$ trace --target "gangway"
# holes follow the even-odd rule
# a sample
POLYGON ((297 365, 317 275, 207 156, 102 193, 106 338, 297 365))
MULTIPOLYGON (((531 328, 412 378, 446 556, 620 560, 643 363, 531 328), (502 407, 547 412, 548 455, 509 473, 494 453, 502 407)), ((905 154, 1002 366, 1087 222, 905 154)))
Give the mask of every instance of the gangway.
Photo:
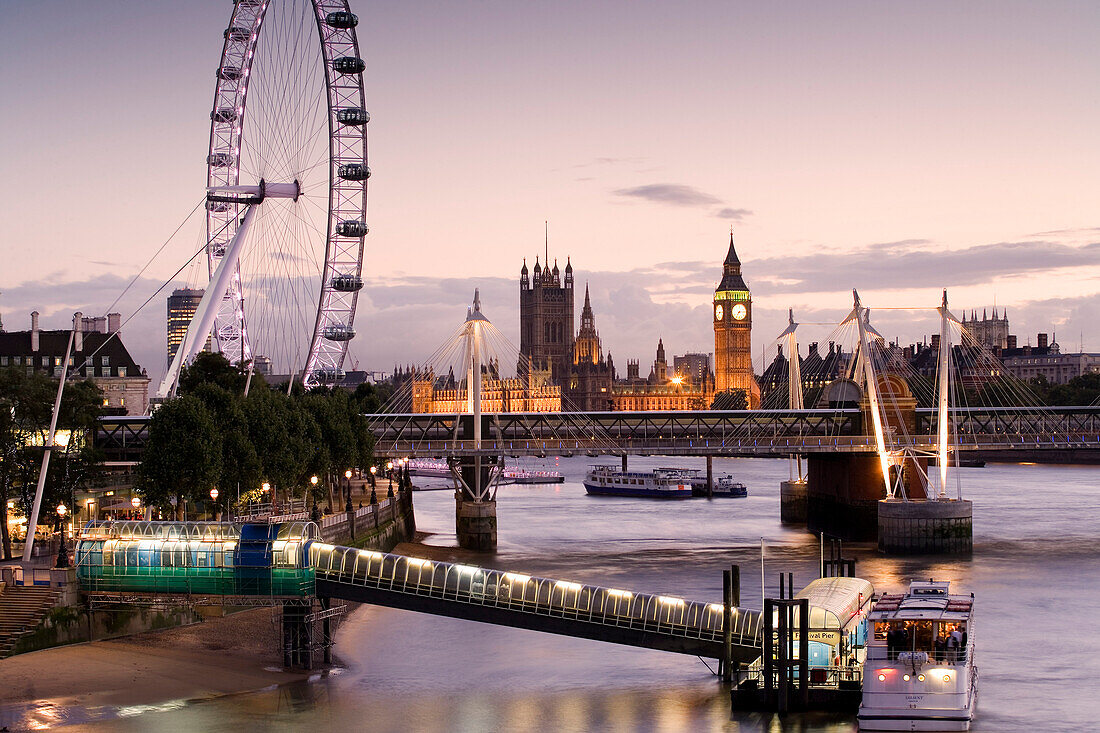
MULTIPOLYGON (((724 606, 669 596, 634 593, 630 591, 538 577, 518 573, 391 554, 314 542, 310 546, 310 565, 316 570, 316 595, 601 641, 720 659, 722 655, 724 606)), ((749 663, 761 655, 761 623, 759 611, 736 608, 731 610, 732 661, 749 663)))
MULTIPOLYGON (((325 609, 332 600, 353 601, 621 644, 723 659, 726 606, 517 573, 322 543, 318 528, 312 522, 248 523, 116 521, 86 524, 76 545, 77 576, 91 603, 156 603, 158 598, 178 602, 277 605, 292 609, 302 623, 317 598, 325 609)), ((762 627, 759 612, 732 607, 728 619, 732 662, 751 662, 760 656, 762 627)))

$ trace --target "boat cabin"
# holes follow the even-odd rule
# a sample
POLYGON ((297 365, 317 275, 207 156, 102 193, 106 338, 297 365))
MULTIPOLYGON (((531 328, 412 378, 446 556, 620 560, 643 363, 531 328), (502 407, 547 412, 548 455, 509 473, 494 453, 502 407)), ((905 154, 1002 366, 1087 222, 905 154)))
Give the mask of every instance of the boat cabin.
POLYGON ((875 606, 870 616, 874 631, 867 658, 877 660, 907 660, 953 664, 965 662, 970 643, 970 624, 973 606, 973 596, 950 595, 948 581, 912 581, 907 594, 888 594, 883 596, 875 606))

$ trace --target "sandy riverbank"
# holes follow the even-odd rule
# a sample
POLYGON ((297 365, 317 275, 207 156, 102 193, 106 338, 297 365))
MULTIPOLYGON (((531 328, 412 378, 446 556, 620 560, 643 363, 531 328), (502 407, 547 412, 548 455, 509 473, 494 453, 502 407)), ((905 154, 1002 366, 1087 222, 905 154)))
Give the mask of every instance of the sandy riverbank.
POLYGON ((208 620, 202 623, 118 639, 59 647, 0 660, 0 709, 48 701, 54 707, 119 707, 156 704, 170 700, 187 700, 248 691, 305 679, 305 673, 282 671, 273 609, 262 608, 208 620))

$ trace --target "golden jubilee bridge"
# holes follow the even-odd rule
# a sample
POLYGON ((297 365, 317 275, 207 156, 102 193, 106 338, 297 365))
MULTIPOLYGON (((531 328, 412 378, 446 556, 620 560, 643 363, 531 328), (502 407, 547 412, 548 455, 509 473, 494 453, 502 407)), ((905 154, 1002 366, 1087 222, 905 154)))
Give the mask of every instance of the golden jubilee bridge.
MULTIPOLYGON (((793 454, 876 453, 876 440, 864 410, 850 409, 629 412, 488 413, 480 415, 481 439, 476 439, 472 414, 389 414, 367 415, 375 440, 376 457, 438 457, 590 455, 781 456, 793 454)), ((952 449, 962 452, 994 452, 1007 455, 1037 452, 1050 455, 1100 451, 1100 406, 1071 407, 987 407, 951 409, 952 449)), ((139 463, 145 443, 149 417, 109 417, 101 419, 95 442, 111 464, 139 463)), ((938 443, 937 409, 919 408, 915 410, 916 428, 908 438, 916 445, 931 448, 938 443)))

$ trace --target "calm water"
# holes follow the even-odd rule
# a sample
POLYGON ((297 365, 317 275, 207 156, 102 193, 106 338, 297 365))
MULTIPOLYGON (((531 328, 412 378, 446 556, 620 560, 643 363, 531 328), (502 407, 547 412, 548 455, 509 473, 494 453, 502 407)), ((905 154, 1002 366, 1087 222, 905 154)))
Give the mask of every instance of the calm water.
MULTIPOLYGON (((187 730, 570 731, 599 730, 855 731, 853 717, 730 714, 728 695, 699 659, 387 609, 363 607, 343 623, 336 649, 349 668, 320 682, 146 713, 85 726, 94 729, 181 731, 187 730)), ((975 502, 975 553, 971 559, 883 559, 869 546, 846 546, 846 554, 858 557, 857 572, 880 591, 901 590, 910 578, 935 576, 976 594, 980 702, 974 731, 1100 730, 1100 640, 1095 627, 1100 601, 1100 468, 992 464, 985 469, 962 469, 964 495, 975 502)), ((778 482, 787 476, 786 462, 760 459, 716 460, 716 472, 731 473, 749 486, 749 498, 673 503, 586 496, 580 482, 590 458, 561 459, 567 482, 559 486, 502 487, 498 499, 500 553, 482 562, 523 572, 719 602, 722 568, 732 562, 742 564, 742 605, 760 607, 760 538, 765 540, 768 592, 774 594, 779 570, 794 572, 797 588, 817 575, 817 539, 779 524, 778 482)), ((448 491, 415 494, 418 528, 436 532, 430 543, 453 546, 453 499, 448 491)), ((674 462, 667 458, 637 458, 631 467, 650 468, 674 462)), ((677 460, 677 464, 703 467, 703 460, 677 460)))

